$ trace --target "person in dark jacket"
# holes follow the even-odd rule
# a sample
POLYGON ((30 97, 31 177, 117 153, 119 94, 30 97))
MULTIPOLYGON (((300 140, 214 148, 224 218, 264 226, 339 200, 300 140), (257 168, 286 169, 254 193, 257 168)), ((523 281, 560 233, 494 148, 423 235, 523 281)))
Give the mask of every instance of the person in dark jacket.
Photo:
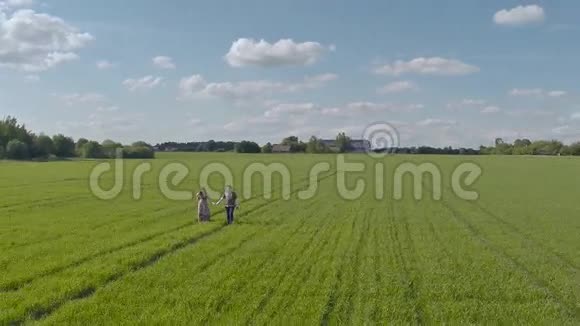
POLYGON ((237 207, 239 207, 239 203, 237 201, 237 195, 231 186, 227 185, 225 188, 224 194, 220 198, 214 205, 219 205, 223 201, 225 201, 225 205, 227 221, 228 225, 234 223, 234 212, 237 207))

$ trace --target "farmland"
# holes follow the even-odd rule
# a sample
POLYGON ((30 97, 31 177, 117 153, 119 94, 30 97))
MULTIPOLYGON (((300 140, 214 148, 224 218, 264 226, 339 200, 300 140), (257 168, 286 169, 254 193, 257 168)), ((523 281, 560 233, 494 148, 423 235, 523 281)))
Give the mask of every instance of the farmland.
MULTIPOLYGON (((114 200, 98 200, 89 189, 89 173, 97 162, 86 160, 41 163, 0 161, 0 324, 83 324, 152 323, 175 324, 362 324, 389 323, 402 324, 463 323, 576 324, 580 322, 580 160, 571 158, 468 156, 483 169, 483 174, 471 188, 479 193, 479 201, 465 201, 451 191, 451 171, 466 158, 445 156, 391 156, 381 159, 385 167, 384 199, 375 197, 375 160, 362 154, 347 156, 347 160, 364 162, 366 170, 347 175, 348 188, 354 188, 356 180, 365 180, 365 192, 355 200, 343 199, 337 189, 337 173, 334 155, 290 155, 196 154, 168 153, 151 161, 153 170, 143 176, 141 199, 133 200, 129 172, 142 161, 126 161, 126 186, 114 200), (241 184, 243 168, 253 162, 282 162, 292 171, 290 200, 282 198, 283 180, 274 176, 272 198, 265 199, 259 177, 252 184, 252 197, 243 199, 234 226, 225 226, 223 208, 212 207, 212 223, 198 224, 194 202, 167 199, 160 191, 158 173, 168 163, 182 163, 191 169, 187 178, 172 188, 193 191, 199 188, 199 172, 206 163, 223 162, 232 169, 236 188, 241 184), (413 198, 412 178, 405 178, 403 199, 392 200, 394 167, 403 162, 432 162, 440 168, 443 179, 442 200, 432 200, 430 179, 425 179, 422 200, 413 198), (319 175, 316 196, 299 200, 299 191, 309 186, 309 168, 321 160, 329 163, 332 169, 319 175)), ((216 189, 223 186, 224 180, 218 174, 209 180, 216 189)), ((102 184, 111 186, 113 177, 107 173, 102 184)))

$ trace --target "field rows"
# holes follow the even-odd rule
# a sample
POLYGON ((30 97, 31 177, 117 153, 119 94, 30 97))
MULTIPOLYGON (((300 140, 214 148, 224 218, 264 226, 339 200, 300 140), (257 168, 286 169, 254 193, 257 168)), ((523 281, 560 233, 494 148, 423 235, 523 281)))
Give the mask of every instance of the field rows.
MULTIPOLYGON (((580 255, 577 235, 580 229, 576 206, 570 205, 580 190, 571 186, 578 181, 565 173, 550 175, 546 185, 556 185, 560 188, 530 188, 526 194, 516 187, 529 171, 512 169, 512 162, 480 161, 489 176, 478 185, 482 200, 471 202, 458 199, 445 184, 443 200, 430 200, 429 180, 425 181, 424 198, 419 201, 412 198, 412 189, 406 189, 403 200, 392 200, 390 186, 385 199, 377 201, 369 190, 356 201, 342 199, 336 191, 336 170, 319 179, 319 194, 311 200, 299 200, 296 193, 307 186, 307 167, 320 158, 307 156, 295 165, 297 171, 291 200, 283 200, 277 187, 271 200, 262 198, 258 183, 254 197, 243 202, 235 225, 223 226, 223 210, 213 210, 213 223, 196 224, 192 202, 171 202, 154 193, 155 180, 147 179, 143 200, 134 203, 127 194, 109 203, 86 197, 81 180, 86 165, 53 178, 72 180, 49 194, 41 191, 59 184, 45 177, 37 188, 27 186, 24 172, 19 179, 0 174, 3 179, 29 191, 0 204, 0 212, 11 212, 10 218, 2 214, 0 244, 3 254, 0 260, 0 323, 93 324, 129 323, 216 324, 345 324, 399 324, 464 323, 577 324, 580 320, 580 255), (553 196, 554 200, 538 203, 526 199, 553 196)), ((436 158, 445 172, 457 163, 447 158, 436 158)), ((561 170, 577 168, 577 161, 560 161, 561 170)), ((528 162, 530 171, 537 171, 546 160, 528 162)), ((184 155, 180 160, 191 159, 194 167, 206 158, 184 155)), ((369 172, 355 176, 371 182, 375 176, 369 172)), ((192 188, 197 181, 191 178, 183 187, 192 188)))

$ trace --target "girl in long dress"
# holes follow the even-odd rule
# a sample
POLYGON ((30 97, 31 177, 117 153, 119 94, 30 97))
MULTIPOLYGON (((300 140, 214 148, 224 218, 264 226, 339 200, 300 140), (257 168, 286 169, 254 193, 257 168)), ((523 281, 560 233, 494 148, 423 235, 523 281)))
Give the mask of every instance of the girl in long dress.
POLYGON ((198 218, 199 222, 206 222, 210 220, 210 211, 208 201, 208 197, 205 189, 201 187, 201 189, 196 195, 198 203, 198 218))

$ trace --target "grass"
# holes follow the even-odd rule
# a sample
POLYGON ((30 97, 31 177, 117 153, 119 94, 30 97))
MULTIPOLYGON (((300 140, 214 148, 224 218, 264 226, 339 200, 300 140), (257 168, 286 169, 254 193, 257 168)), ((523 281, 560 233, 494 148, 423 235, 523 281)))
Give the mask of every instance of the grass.
MULTIPOLYGON (((425 156, 392 156, 382 160, 386 167, 385 198, 377 201, 374 191, 376 161, 363 155, 350 155, 347 160, 364 162, 367 169, 347 176, 348 187, 353 188, 357 179, 365 180, 367 187, 358 200, 343 200, 337 190, 337 166, 333 155, 255 155, 170 153, 151 161, 154 171, 145 175, 142 198, 135 202, 128 187, 113 201, 98 200, 88 190, 88 176, 96 161, 72 161, 36 163, 0 162, 0 324, 119 324, 167 323, 176 324, 430 324, 437 323, 576 324, 580 323, 580 206, 576 203, 580 195, 580 161, 573 158, 498 157, 468 157, 485 171, 474 187, 481 194, 478 201, 463 201, 451 192, 451 172, 465 157, 425 156), (244 199, 235 224, 226 227, 223 208, 212 207, 212 223, 197 224, 194 201, 171 201, 160 194, 157 175, 165 164, 178 161, 190 167, 190 176, 175 188, 195 191, 201 167, 210 162, 224 162, 232 168, 236 185, 241 185, 243 168, 253 162, 284 162, 292 171, 292 192, 290 201, 281 197, 282 178, 275 178, 273 199, 263 199, 261 183, 253 182, 253 198, 244 199), (431 200, 428 186, 421 201, 413 199, 412 179, 406 177, 403 200, 392 200, 393 173, 398 163, 409 162, 433 162, 442 170, 444 185, 442 201, 431 200), (307 200, 298 200, 298 192, 308 186, 309 168, 323 160, 333 165, 319 180, 317 196, 307 200)), ((129 161, 124 178, 130 182, 130 172, 141 161, 129 161)), ((213 175, 210 183, 216 187, 225 181, 213 175)), ((112 184, 112 175, 106 175, 104 184, 112 184)))

